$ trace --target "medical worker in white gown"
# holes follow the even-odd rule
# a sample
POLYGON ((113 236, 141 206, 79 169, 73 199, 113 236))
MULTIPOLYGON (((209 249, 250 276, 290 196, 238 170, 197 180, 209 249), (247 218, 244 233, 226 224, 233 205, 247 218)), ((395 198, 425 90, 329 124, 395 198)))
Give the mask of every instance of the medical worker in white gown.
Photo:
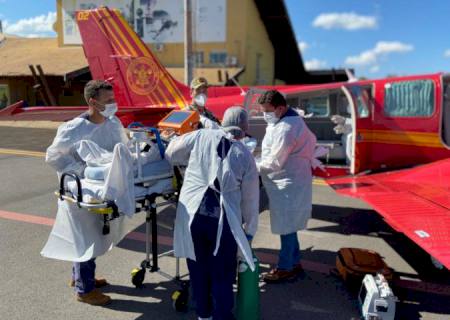
MULTIPOLYGON (((111 231, 109 235, 102 235, 102 221, 98 216, 80 209, 75 205, 59 200, 56 221, 47 243, 42 252, 42 256, 63 260, 73 261, 73 268, 71 285, 75 287, 77 300, 95 305, 104 305, 110 301, 110 297, 101 293, 97 288, 107 284, 106 279, 95 279, 95 257, 108 251, 123 235, 120 222, 112 221, 111 226, 111 231)), ((93 141, 106 151, 112 152, 117 143, 127 143, 128 139, 123 127, 118 118, 114 116, 117 108, 112 87, 109 83, 101 80, 92 80, 85 85, 84 94, 89 107, 87 112, 60 126, 52 145, 47 149, 46 162, 55 169, 59 178, 63 172, 73 171, 82 177, 84 172, 85 164, 78 155, 77 150, 81 140, 93 141)))
POLYGON ((264 279, 268 282, 277 282, 293 278, 303 271, 300 261, 300 249, 297 231, 305 229, 312 210, 312 166, 314 161, 314 154, 316 142, 316 138, 306 125, 302 117, 295 111, 287 106, 285 99, 278 91, 273 90, 266 92, 259 97, 258 101, 264 112, 264 118, 268 124, 262 144, 261 160, 257 163, 261 178, 269 199, 270 219, 272 233, 280 235, 281 241, 281 248, 277 267, 265 275, 264 279))
POLYGON ((248 126, 246 111, 238 106, 227 110, 223 118, 224 129, 202 129, 179 137, 171 142, 166 151, 166 157, 173 165, 187 165, 176 214, 174 238, 174 248, 176 257, 185 257, 187 260, 196 308, 199 319, 233 319, 231 312, 234 303, 233 286, 236 276, 237 250, 239 249, 250 267, 255 270, 249 241, 256 232, 259 212, 259 181, 255 161, 250 151, 239 140, 244 137, 248 126))

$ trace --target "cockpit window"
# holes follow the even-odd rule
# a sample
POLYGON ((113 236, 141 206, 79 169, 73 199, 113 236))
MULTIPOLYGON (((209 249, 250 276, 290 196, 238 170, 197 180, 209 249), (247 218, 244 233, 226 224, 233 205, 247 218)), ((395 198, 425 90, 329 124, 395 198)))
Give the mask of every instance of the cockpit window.
POLYGON ((327 117, 330 115, 330 111, 328 95, 324 95, 326 96, 322 96, 307 98, 301 98, 300 101, 300 108, 305 111, 306 116, 307 115, 311 115, 314 117, 327 117))

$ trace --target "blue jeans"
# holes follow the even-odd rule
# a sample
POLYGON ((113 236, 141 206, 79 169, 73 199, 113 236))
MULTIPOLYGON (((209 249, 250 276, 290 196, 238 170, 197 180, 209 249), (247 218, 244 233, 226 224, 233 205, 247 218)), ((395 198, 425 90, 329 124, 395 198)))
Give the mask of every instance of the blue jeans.
POLYGON ((202 215, 197 213, 195 216, 191 226, 192 239, 193 239, 196 261, 187 259, 194 299, 196 303, 196 311, 198 316, 202 318, 207 318, 212 316, 214 320, 224 320, 235 319, 231 313, 234 303, 233 284, 236 278, 237 256, 237 246, 236 242, 225 217, 224 218, 223 228, 218 252, 216 256, 213 255, 216 242, 218 219, 213 217, 202 215))
POLYGON ((284 235, 280 235, 281 241, 281 248, 279 254, 278 269, 291 271, 294 267, 294 266, 300 262, 300 249, 298 237, 296 232, 284 235))
POLYGON ((75 262, 73 264, 72 273, 72 277, 75 282, 75 291, 79 294, 85 294, 91 292, 95 287, 95 268, 96 270, 95 258, 92 259, 85 262, 79 262, 81 263, 75 262))

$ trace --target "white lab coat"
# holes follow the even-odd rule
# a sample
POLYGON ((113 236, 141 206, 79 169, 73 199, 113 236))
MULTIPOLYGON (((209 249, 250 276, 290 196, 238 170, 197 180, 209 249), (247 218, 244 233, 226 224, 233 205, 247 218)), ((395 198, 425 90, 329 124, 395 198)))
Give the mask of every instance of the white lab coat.
MULTIPOLYGON (((89 212, 65 201, 58 201, 58 209, 56 219, 48 240, 41 253, 45 257, 69 261, 82 262, 101 255, 108 251, 124 237, 126 233, 123 226, 123 217, 110 221, 110 235, 102 235, 103 217, 89 212)), ((95 124, 80 116, 62 125, 58 129, 57 134, 51 146, 47 149, 46 162, 52 166, 57 172, 59 178, 63 172, 74 171, 82 177, 85 165, 77 151, 82 140, 91 140, 107 151, 112 152, 117 143, 126 143, 127 139, 124 129, 118 118, 114 117, 107 119, 101 124, 95 124)))
POLYGON ((220 125, 214 121, 210 119, 205 116, 200 114, 200 123, 202 124, 203 128, 208 129, 219 129, 220 127, 220 125))
POLYGON ((174 241, 174 250, 177 257, 196 259, 190 227, 201 202, 208 187, 215 189, 214 182, 217 177, 220 185, 220 199, 221 209, 217 234, 215 253, 216 255, 219 248, 223 224, 223 219, 227 219, 230 228, 240 250, 250 267, 254 270, 254 266, 251 249, 245 234, 253 236, 257 229, 259 210, 259 197, 258 174, 255 162, 251 154, 243 144, 236 141, 232 146, 227 155, 222 161, 218 155, 217 148, 222 137, 232 137, 221 130, 201 129, 177 138, 170 143, 166 151, 166 157, 174 165, 187 165, 184 180, 179 199, 175 224, 174 241))
POLYGON ((286 116, 273 125, 268 125, 262 144, 262 150, 261 159, 258 164, 262 180, 269 199, 271 229, 273 233, 283 235, 295 232, 306 228, 307 222, 311 216, 312 206, 312 165, 316 141, 314 134, 309 130, 301 116, 286 116))

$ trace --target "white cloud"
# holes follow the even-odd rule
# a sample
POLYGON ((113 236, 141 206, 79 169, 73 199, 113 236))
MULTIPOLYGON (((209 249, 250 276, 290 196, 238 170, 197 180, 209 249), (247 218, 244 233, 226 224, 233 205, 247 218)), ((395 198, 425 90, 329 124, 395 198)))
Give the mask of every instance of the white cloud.
POLYGON ((405 53, 414 50, 413 46, 409 44, 405 44, 401 42, 397 41, 387 42, 389 41, 379 41, 374 48, 364 51, 358 55, 354 56, 350 56, 346 58, 345 63, 349 65, 364 66, 373 65, 377 63, 380 57, 388 55, 392 53, 405 53))
POLYGON ((323 60, 315 59, 316 58, 309 60, 305 61, 304 65, 306 70, 313 70, 322 69, 326 67, 327 66, 327 62, 323 60))
POLYGON ((447 49, 444 54, 444 57, 449 58, 450 58, 450 49, 447 49))
POLYGON ((301 42, 298 42, 298 46, 301 52, 304 52, 310 47, 309 44, 303 41, 299 41, 301 42))
POLYGON ((378 25, 377 18, 373 16, 367 16, 359 15, 354 12, 346 12, 342 13, 323 13, 316 17, 313 22, 313 26, 319 28, 328 29, 326 30, 335 29, 353 30, 366 29, 375 29, 378 25))
POLYGON ((376 73, 379 72, 380 68, 380 67, 379 65, 375 65, 371 67, 369 71, 372 73, 376 73))
POLYGON ((7 21, 5 21, 4 32, 8 34, 13 34, 27 37, 30 36, 50 36, 54 34, 53 25, 56 19, 56 12, 50 12, 46 15, 42 15, 25 19, 21 19, 14 23, 10 23, 7 21))

